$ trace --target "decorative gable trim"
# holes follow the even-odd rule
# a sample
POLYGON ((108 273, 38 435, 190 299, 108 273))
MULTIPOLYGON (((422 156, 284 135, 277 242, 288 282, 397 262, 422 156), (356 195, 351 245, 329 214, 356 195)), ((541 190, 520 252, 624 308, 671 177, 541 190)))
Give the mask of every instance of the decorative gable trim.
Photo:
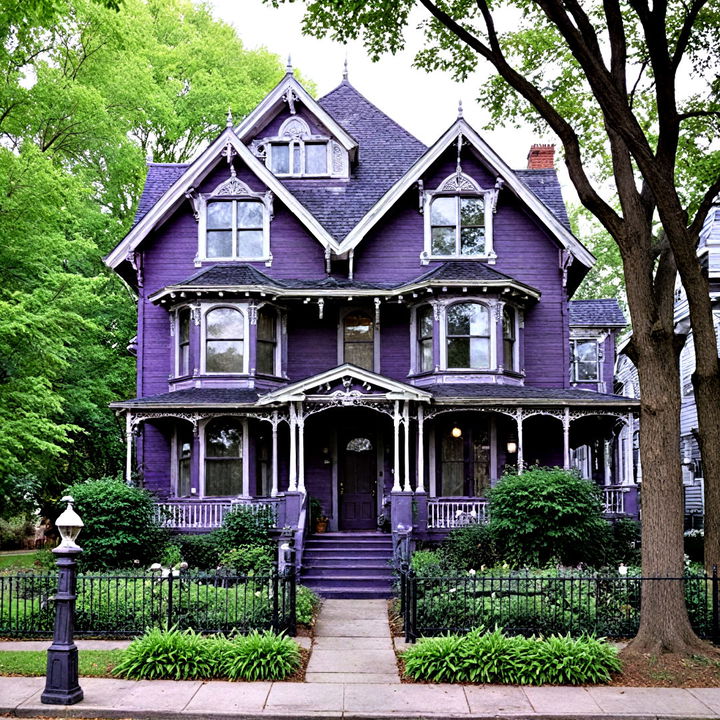
MULTIPOLYGON (((333 399, 333 394, 327 395, 328 390, 324 390, 321 386, 332 389, 336 384, 342 384, 347 390, 353 384, 370 388, 366 396, 368 400, 372 398, 388 400, 412 400, 428 402, 433 398, 431 394, 414 386, 387 378, 349 363, 346 363, 335 368, 279 389, 265 395, 257 402, 260 406, 274 403, 304 400, 308 396, 316 397, 326 395, 328 400, 333 399), (377 388, 380 392, 372 391, 372 387, 377 388)), ((365 393, 360 392, 358 397, 364 397, 365 393)))
POLYGON ((230 146, 245 164, 296 217, 323 246, 337 252, 339 245, 314 217, 292 194, 251 152, 238 138, 231 128, 227 128, 187 169, 125 237, 103 260, 110 268, 116 268, 128 258, 151 231, 166 221, 169 217, 186 198, 188 193, 193 194, 193 190, 215 166, 223 154, 230 146))
POLYGON ((242 142, 247 142, 274 118, 287 102, 289 106, 292 100, 291 112, 294 116, 294 103, 298 101, 304 105, 330 132, 334 139, 354 158, 357 152, 358 142, 332 118, 289 72, 283 79, 245 119, 236 127, 235 132, 242 142))
POLYGON ((501 158, 492 150, 472 127, 460 117, 416 162, 401 179, 397 181, 360 221, 346 237, 340 245, 341 252, 345 253, 355 248, 367 234, 409 189, 420 180, 422 176, 450 145, 456 141, 460 135, 472 144, 493 173, 525 204, 557 240, 565 248, 580 262, 589 268, 595 264, 595 258, 554 215, 501 158))

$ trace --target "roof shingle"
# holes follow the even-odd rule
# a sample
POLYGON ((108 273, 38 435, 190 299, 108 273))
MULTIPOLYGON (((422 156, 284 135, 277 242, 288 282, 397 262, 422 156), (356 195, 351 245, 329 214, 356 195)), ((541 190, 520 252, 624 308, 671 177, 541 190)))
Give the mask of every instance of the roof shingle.
POLYGON ((571 326, 584 326, 601 327, 616 326, 623 327, 627 325, 626 319, 616 299, 591 299, 589 300, 575 300, 569 302, 569 318, 571 326))

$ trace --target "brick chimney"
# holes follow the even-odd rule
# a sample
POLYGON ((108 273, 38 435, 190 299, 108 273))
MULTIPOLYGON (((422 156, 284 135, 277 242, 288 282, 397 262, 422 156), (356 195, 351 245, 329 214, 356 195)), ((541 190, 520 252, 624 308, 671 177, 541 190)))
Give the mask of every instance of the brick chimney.
POLYGON ((528 169, 554 169, 554 164, 555 146, 552 144, 532 144, 528 156, 528 169))

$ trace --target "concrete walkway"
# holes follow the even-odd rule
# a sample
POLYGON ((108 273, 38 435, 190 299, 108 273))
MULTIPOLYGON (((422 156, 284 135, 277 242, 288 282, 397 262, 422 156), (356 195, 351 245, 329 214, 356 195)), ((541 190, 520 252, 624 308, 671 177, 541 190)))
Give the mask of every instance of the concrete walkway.
POLYGON ((307 668, 306 683, 362 684, 377 683, 396 684, 400 682, 387 616, 387 602, 383 600, 326 600, 321 608, 316 627, 310 660, 307 668))

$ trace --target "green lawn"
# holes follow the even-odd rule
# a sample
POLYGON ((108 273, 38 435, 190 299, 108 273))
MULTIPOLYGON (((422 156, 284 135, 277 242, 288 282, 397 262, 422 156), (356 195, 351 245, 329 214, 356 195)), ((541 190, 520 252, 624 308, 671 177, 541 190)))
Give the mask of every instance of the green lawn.
MULTIPOLYGON (((0 651, 0 675, 42 676, 46 673, 47 651, 0 651)), ((124 650, 82 650, 79 654, 79 675, 89 677, 110 677, 113 669, 121 660, 124 650)))
POLYGON ((4 553, 0 552, 0 571, 12 569, 30 569, 34 567, 34 564, 40 553, 39 551, 33 551, 16 554, 4 553))

